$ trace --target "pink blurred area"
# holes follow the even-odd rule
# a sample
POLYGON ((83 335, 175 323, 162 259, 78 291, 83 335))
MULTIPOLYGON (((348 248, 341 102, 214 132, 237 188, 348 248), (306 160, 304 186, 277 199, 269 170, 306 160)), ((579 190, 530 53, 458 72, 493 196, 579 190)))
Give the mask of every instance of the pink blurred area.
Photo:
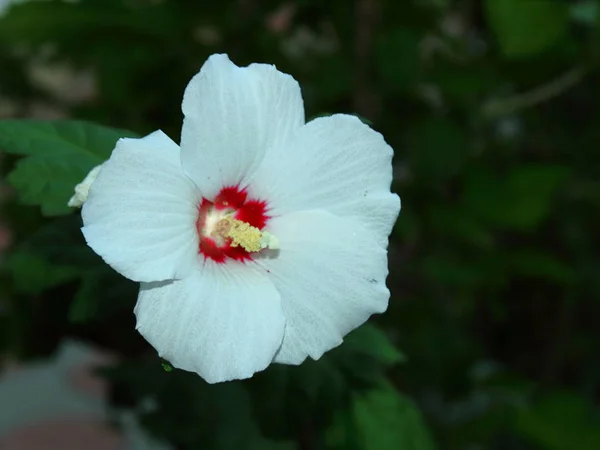
POLYGON ((103 423, 96 420, 74 417, 67 417, 56 419, 52 418, 42 422, 16 428, 5 436, 0 438, 0 450, 123 450, 125 444, 122 436, 118 434, 103 423))
POLYGON ((6 397, 0 406, 0 450, 123 450, 131 448, 124 436, 109 426, 104 413, 106 408, 107 386, 106 382, 94 373, 95 368, 114 361, 112 356, 80 344, 68 344, 67 350, 63 347, 55 358, 41 363, 23 364, 9 363, 0 377, 0 393, 4 392, 3 397, 18 390, 21 403, 30 405, 15 414, 13 407, 17 406, 4 403, 9 401, 6 397), (63 402, 79 405, 77 413, 62 406, 63 402), (49 399, 48 390, 56 390, 56 396, 61 400, 57 402, 49 399), (7 419, 13 425, 6 428, 6 415, 13 415, 7 419), (14 420, 16 414, 19 418, 14 420))

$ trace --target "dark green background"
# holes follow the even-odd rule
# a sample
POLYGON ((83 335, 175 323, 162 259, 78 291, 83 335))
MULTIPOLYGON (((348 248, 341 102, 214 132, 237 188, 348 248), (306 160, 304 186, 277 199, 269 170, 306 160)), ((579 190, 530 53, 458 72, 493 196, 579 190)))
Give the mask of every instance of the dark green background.
POLYGON ((6 153, 2 171, 17 191, 1 212, 16 237, 11 253, 4 259, 1 276, 0 352, 23 359, 49 355, 64 336, 78 336, 119 353, 125 362, 102 372, 111 382, 111 401, 116 408, 131 408, 147 395, 157 396, 160 410, 140 416, 146 429, 182 449, 281 450, 354 449, 377 450, 484 449, 599 450, 600 319, 600 152, 599 1, 521 0, 264 0, 209 1, 83 0, 76 4, 48 1, 19 4, 0 17, 0 96, 13 103, 12 119, 30 117, 38 104, 65 112, 69 117, 127 130, 114 132, 66 122, 51 126, 0 121, 0 145, 6 153), (249 381, 210 386, 193 374, 164 370, 154 352, 133 329, 136 286, 117 276, 82 244, 77 213, 64 216, 68 176, 81 177, 94 161, 61 155, 61 141, 32 150, 25 145, 34 133, 84 137, 101 160, 118 136, 162 129, 177 141, 181 125, 180 103, 185 85, 210 54, 225 51, 238 65, 265 61, 294 76, 302 86, 308 118, 336 112, 356 114, 380 131, 395 150, 393 189, 401 195, 403 208, 389 244, 391 307, 319 361, 296 367, 274 366, 249 381), (97 80, 97 95, 73 105, 36 81, 30 70, 32 62, 43 65, 66 64, 74 70, 92 70, 97 80))

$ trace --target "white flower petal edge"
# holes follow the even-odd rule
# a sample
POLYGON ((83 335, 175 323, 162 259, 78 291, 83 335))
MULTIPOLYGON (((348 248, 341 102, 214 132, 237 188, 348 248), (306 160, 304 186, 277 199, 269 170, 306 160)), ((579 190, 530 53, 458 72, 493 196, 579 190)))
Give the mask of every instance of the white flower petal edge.
POLYGON ((302 211, 275 218, 271 222, 272 230, 280 239, 281 248, 279 256, 258 258, 258 264, 268 270, 269 277, 281 295, 283 310, 287 320, 283 343, 273 361, 288 364, 300 364, 308 356, 316 360, 326 352, 342 343, 344 336, 367 320, 374 313, 386 311, 390 294, 385 284, 388 272, 387 263, 387 253, 376 241, 372 234, 354 219, 341 218, 325 211, 302 211))
POLYGON ((254 174, 251 186, 251 194, 268 199, 272 215, 282 215, 293 211, 323 208, 339 216, 355 218, 373 233, 381 246, 387 248, 389 234, 399 214, 400 198, 390 192, 392 177, 392 161, 393 151, 380 134, 369 127, 353 116, 338 114, 333 116, 314 119, 298 130, 285 147, 275 149, 268 154, 258 171, 254 174))
POLYGON ((199 198, 194 183, 184 175, 181 168, 179 147, 162 132, 158 131, 142 139, 120 139, 109 160, 104 163, 97 178, 90 188, 89 196, 82 209, 83 226, 82 231, 89 246, 116 270, 126 277, 136 281, 158 281, 179 278, 187 275, 198 262, 198 236, 195 225, 198 213, 197 206, 199 198))
POLYGON ((212 55, 188 85, 185 91, 182 108, 185 117, 181 135, 182 165, 187 175, 192 178, 206 199, 213 197, 221 187, 239 184, 244 186, 246 180, 260 164, 269 148, 280 146, 290 139, 294 131, 304 124, 304 109, 299 85, 292 77, 276 70, 274 66, 262 64, 253 64, 247 67, 239 67, 232 63, 226 55, 212 55))
POLYGON ((138 331, 158 350, 160 356, 168 360, 174 367, 198 373, 209 383, 248 378, 267 367, 271 362, 282 341, 285 321, 278 292, 258 266, 233 262, 221 265, 208 261, 203 271, 195 271, 187 279, 161 284, 143 284, 135 310, 138 331))

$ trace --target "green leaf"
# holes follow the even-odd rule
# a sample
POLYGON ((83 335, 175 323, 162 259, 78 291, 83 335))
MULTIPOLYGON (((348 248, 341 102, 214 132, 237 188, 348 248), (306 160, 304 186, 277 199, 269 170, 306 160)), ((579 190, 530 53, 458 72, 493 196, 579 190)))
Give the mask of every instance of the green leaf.
POLYGON ((439 254, 437 255, 424 257, 422 263, 422 272, 429 279, 436 283, 441 283, 448 286, 479 286, 486 278, 486 267, 480 264, 474 264, 470 262, 461 261, 456 255, 449 255, 439 254))
MULTIPOLYGON (((276 441, 268 439, 261 437, 255 437, 254 440, 248 443, 248 450, 297 450, 298 446, 295 442, 289 441, 276 441)), ((233 447, 232 450, 237 450, 241 448, 238 443, 238 447, 233 447)))
POLYGON ((424 423, 420 413, 414 403, 400 393, 390 384, 383 381, 378 387, 359 394, 355 394, 350 414, 340 410, 334 421, 332 428, 327 434, 327 440, 331 447, 338 449, 385 450, 432 450, 436 448, 429 430, 424 423))
POLYGON ((315 69, 312 75, 312 83, 306 85, 306 93, 303 87, 305 101, 316 95, 322 101, 335 103, 351 93, 353 88, 353 83, 352 60, 344 55, 340 52, 334 52, 321 56, 313 62, 315 65, 315 69))
POLYGON ((569 20, 569 2, 562 0, 485 0, 485 12, 489 24, 495 34, 501 49, 505 56, 511 58, 525 57, 539 53, 549 48, 563 37, 567 32, 569 20))
POLYGON ((597 0, 588 0, 574 3, 570 4, 570 15, 573 20, 577 21, 590 26, 594 26, 597 22, 599 15, 600 6, 597 0))
POLYGON ((407 357, 393 345, 383 331, 376 326, 370 323, 366 323, 349 334, 345 339, 344 345, 348 347, 349 351, 366 354, 375 359, 379 362, 385 365, 392 365, 406 361, 407 357))
POLYGON ((463 130, 451 121, 443 118, 433 118, 416 124, 410 131, 410 158, 411 166, 417 175, 427 179, 445 179, 457 175, 463 166, 468 155, 468 142, 463 130))
POLYGON ((525 225, 529 224, 533 225, 539 222, 546 216, 551 205, 552 198, 555 192, 568 177, 570 172, 570 168, 563 166, 541 165, 531 165, 527 166, 523 165, 515 168, 510 172, 506 180, 506 189, 509 194, 513 196, 511 203, 512 205, 512 212, 516 217, 518 216, 525 225))
POLYGON ((388 32, 382 36, 376 47, 376 64, 382 78, 393 88, 400 91, 409 90, 416 80, 420 66, 420 38, 418 34, 410 29, 394 27, 388 32))
POLYGON ((466 180, 463 202, 465 207, 477 216, 496 226, 526 230, 534 229, 549 214, 555 192, 570 174, 570 169, 564 166, 536 165, 531 164, 518 167, 513 169, 504 177, 499 177, 487 170, 479 170, 469 173, 466 180))
POLYGON ((86 243, 80 230, 82 224, 80 215, 72 215, 54 219, 35 231, 28 234, 26 239, 19 244, 18 250, 28 252, 42 258, 52 265, 76 267, 86 270, 92 267, 102 267, 106 266, 100 257, 94 253, 86 243))
POLYGON ((125 30, 142 34, 148 36, 160 35, 167 36, 176 31, 178 24, 168 12, 172 10, 158 5, 142 8, 130 8, 117 2, 87 2, 84 8, 74 3, 59 1, 31 1, 13 5, 7 13, 0 18, 0 39, 4 39, 8 42, 15 42, 19 41, 40 44, 48 42, 50 35, 54 40, 69 39, 80 39, 84 36, 89 36, 96 30, 111 29, 113 33, 117 30, 125 30))
POLYGON ((50 36, 59 36, 82 30, 95 25, 93 21, 95 15, 100 23, 109 20, 111 25, 116 25, 116 21, 123 18, 110 17, 110 9, 94 8, 95 14, 90 14, 89 10, 82 8, 77 5, 64 2, 33 1, 20 5, 13 5, 0 20, 0 38, 13 41, 22 40, 38 43, 50 36))
POLYGON ((68 319, 73 322, 83 322, 112 314, 120 310, 132 308, 139 288, 137 284, 120 276, 86 245, 80 230, 81 222, 79 215, 71 215, 55 219, 27 237, 25 241, 21 242, 13 255, 17 256, 8 267, 14 279, 25 293, 38 293, 48 288, 57 286, 69 281, 79 280, 80 284, 68 311, 68 319))
POLYGON ((480 248, 490 249, 494 247, 495 236, 491 230, 470 215, 470 211, 461 209, 455 205, 432 205, 428 212, 428 218, 429 224, 435 232, 441 235, 454 237, 480 248))
POLYGON ((533 249, 521 249, 506 255, 506 263, 512 271, 526 276, 543 278, 561 284, 573 284, 578 278, 577 271, 552 255, 542 251, 533 249))
POLYGON ((256 421, 257 417, 247 389, 242 382, 236 381, 226 383, 210 384, 203 381, 197 374, 176 369, 166 374, 162 365, 157 363, 155 358, 143 359, 133 357, 115 366, 102 368, 101 372, 119 392, 127 392, 128 397, 138 405, 150 396, 159 407, 144 414, 142 419, 144 426, 158 438, 174 443, 183 448, 195 449, 244 450, 293 450, 297 447, 289 441, 277 441, 268 439, 263 435, 256 421))
POLYGON ((71 216, 55 220, 28 234, 26 239, 20 243, 8 257, 5 266, 15 284, 16 289, 26 294, 37 294, 47 289, 55 287, 83 276, 89 268, 91 263, 97 263, 102 260, 94 254, 86 245, 80 232, 81 221, 79 217, 71 216))
POLYGON ((54 287, 77 278, 81 270, 76 267, 64 266, 52 264, 37 255, 24 251, 17 251, 10 254, 4 263, 6 268, 9 272, 14 283, 17 291, 27 294, 37 294, 54 287))
POLYGON ((349 393, 364 390, 378 384, 390 366, 406 359, 390 342, 385 334, 373 324, 367 323, 351 333, 345 338, 343 344, 327 353, 316 361, 309 358, 298 367, 274 365, 245 383, 254 399, 256 414, 261 420, 261 427, 270 434, 295 433, 297 425, 310 421, 328 421, 338 412, 347 407, 350 400, 349 393))
POLYGON ((91 270, 88 273, 83 275, 81 280, 81 284, 69 308, 68 315, 69 321, 73 323, 82 323, 90 320, 97 314, 98 305, 94 298, 95 293, 103 287, 100 277, 96 275, 95 271, 91 270))
POLYGON ((39 205, 45 215, 62 215, 73 211, 66 205, 73 193, 75 185, 82 181, 91 169, 108 159, 118 139, 125 137, 137 137, 134 133, 124 130, 110 128, 80 121, 71 121, 67 120, 50 122, 23 120, 0 120, 0 149, 6 152, 26 156, 17 163, 15 170, 10 173, 8 180, 16 189, 23 204, 39 205))
POLYGON ((122 310, 129 310, 133 309, 139 288, 136 283, 126 279, 118 274, 105 264, 101 264, 83 272, 81 276, 81 284, 69 309, 68 317, 71 322, 78 323, 86 322, 116 313, 122 310))
POLYGON ((588 401, 581 397, 568 392, 555 392, 543 398, 531 407, 523 408, 518 412, 515 427, 518 433, 548 450, 595 450, 600 448, 600 421, 593 411, 588 401))
POLYGON ((503 80, 495 67, 488 63, 477 63, 471 62, 470 64, 458 63, 453 61, 448 62, 441 59, 436 61, 431 73, 427 76, 426 80, 437 86, 448 100, 452 103, 466 103, 470 105, 502 84, 503 80))
POLYGON ((328 449, 337 450, 363 450, 359 442, 356 428, 354 422, 353 411, 344 408, 336 411, 332 422, 325 432, 325 441, 328 449))

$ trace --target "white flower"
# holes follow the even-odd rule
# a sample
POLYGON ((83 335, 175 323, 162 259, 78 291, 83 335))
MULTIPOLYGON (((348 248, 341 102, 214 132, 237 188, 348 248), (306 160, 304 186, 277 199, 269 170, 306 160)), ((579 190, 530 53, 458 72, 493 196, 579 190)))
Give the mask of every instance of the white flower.
POLYGON ((319 118, 305 124, 302 96, 297 81, 269 65, 255 64, 240 69, 224 55, 212 55, 187 87, 182 104, 184 119, 180 147, 159 130, 143 139, 121 139, 92 186, 83 210, 83 232, 89 245, 121 274, 142 284, 135 311, 138 330, 172 366, 197 373, 210 383, 247 378, 272 363, 299 364, 309 356, 315 360, 341 343, 345 335, 366 321, 371 314, 386 311, 390 292, 386 289, 388 236, 400 210, 400 199, 390 192, 392 150, 379 135, 354 116, 341 115, 319 118))
POLYGON ((68 202, 68 207, 81 207, 88 198, 89 190, 92 184, 96 179, 102 165, 98 165, 91 170, 81 183, 77 184, 75 188, 75 193, 68 202))

